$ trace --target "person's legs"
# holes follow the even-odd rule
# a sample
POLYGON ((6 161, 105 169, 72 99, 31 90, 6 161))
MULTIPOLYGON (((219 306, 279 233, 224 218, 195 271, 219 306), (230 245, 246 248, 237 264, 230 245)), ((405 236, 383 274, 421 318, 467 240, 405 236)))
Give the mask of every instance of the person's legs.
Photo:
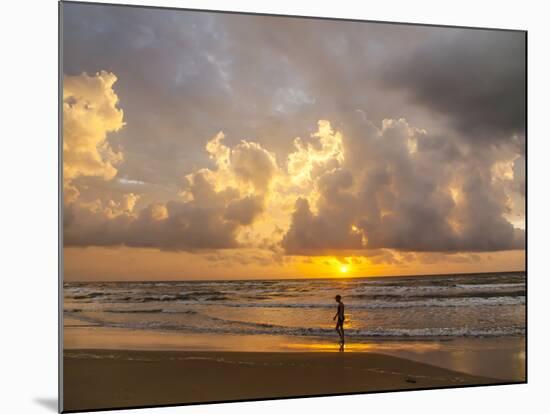
POLYGON ((336 331, 337 331, 340 338, 340 342, 342 343, 344 342, 343 329, 343 325, 342 321, 339 320, 336 325, 336 331))

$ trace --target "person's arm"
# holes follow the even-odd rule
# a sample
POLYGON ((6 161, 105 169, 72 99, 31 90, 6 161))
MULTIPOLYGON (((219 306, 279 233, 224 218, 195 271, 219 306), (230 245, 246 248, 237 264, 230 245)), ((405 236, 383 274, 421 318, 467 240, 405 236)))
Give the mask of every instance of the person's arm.
POLYGON ((337 312, 333 318, 333 320, 336 320, 337 316, 338 318, 339 312, 339 308, 338 306, 337 312))

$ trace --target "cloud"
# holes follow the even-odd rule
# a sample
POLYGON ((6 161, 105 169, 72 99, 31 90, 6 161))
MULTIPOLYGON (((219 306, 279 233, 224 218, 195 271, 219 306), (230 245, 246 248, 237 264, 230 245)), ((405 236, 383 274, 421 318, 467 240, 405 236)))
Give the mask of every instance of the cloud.
POLYGON ((108 134, 119 130, 124 126, 123 117, 123 112, 118 106, 118 97, 112 88, 118 78, 112 73, 102 71, 90 77, 86 73, 76 76, 64 76, 63 85, 63 175, 66 201, 73 201, 78 197, 79 191, 73 183, 75 179, 85 176, 90 177, 98 177, 106 180, 110 180, 118 174, 115 165, 123 160, 122 153, 114 150, 108 140, 108 134))
POLYGON ((242 227, 251 225, 264 210, 264 197, 276 167, 275 158, 257 143, 244 141, 233 148, 222 145, 223 133, 218 133, 204 147, 216 164, 214 169, 201 168, 185 177, 181 194, 183 200, 170 200, 165 203, 153 202, 136 212, 135 208, 140 196, 132 193, 124 194, 120 201, 110 200, 104 202, 99 199, 88 202, 81 201, 65 206, 64 246, 112 246, 147 247, 165 250, 201 250, 238 248, 240 244, 237 239, 242 227), (260 179, 249 175, 255 168, 261 168, 260 179))
POLYGON ((259 143, 245 140, 241 140, 238 144, 231 148, 224 144, 225 137, 224 132, 220 132, 208 141, 205 148, 210 158, 215 163, 215 169, 201 169, 186 176, 188 181, 192 181, 197 174, 201 174, 213 184, 214 188, 218 190, 231 188, 236 189, 240 192, 250 194, 254 193, 265 194, 278 170, 275 154, 263 148, 259 143))
POLYGON ((452 125, 466 138, 482 143, 492 143, 510 139, 516 134, 524 134, 526 97, 525 90, 525 34, 520 32, 474 31, 455 29, 446 29, 437 37, 431 38, 422 45, 386 63, 386 70, 382 76, 388 87, 405 89, 411 99, 450 119, 452 125))
MULTIPOLYGON (((109 214, 110 203, 105 207, 99 203, 100 208, 92 209, 82 204, 72 204, 65 207, 65 213, 70 218, 64 225, 64 246, 115 246, 146 247, 167 250, 223 249, 237 247, 236 234, 240 224, 236 219, 226 217, 223 202, 218 200, 217 206, 197 205, 196 201, 186 202, 173 200, 164 204, 154 203, 143 208, 134 214, 126 211, 115 215, 109 214)), ((220 194, 216 196, 223 199, 224 195, 220 194)))
POLYGON ((330 255, 339 250, 361 250, 363 247, 361 234, 353 232, 351 226, 347 220, 337 217, 341 220, 332 220, 336 217, 323 214, 314 215, 311 211, 308 201, 299 197, 296 203, 295 211, 292 216, 292 224, 282 241, 282 246, 284 247, 287 254, 298 255, 330 255))
POLYGON ((526 161, 524 156, 520 156, 514 160, 512 176, 513 176, 514 185, 514 189, 518 192, 525 198, 526 184, 526 161))
POLYGON ((506 192, 502 182, 493 180, 491 174, 492 163, 483 158, 484 164, 478 164, 479 160, 472 159, 455 148, 445 148, 448 144, 443 137, 430 136, 425 130, 411 127, 404 119, 396 120, 386 119, 378 129, 370 122, 364 120, 364 130, 351 129, 349 135, 339 131, 346 154, 339 167, 326 171, 316 179, 315 187, 319 193, 316 215, 306 200, 298 199, 289 229, 281 242, 287 254, 304 254, 321 255, 342 250, 368 253, 369 250, 388 249, 404 251, 446 252, 461 251, 492 251, 524 248, 524 232, 511 224, 506 218, 506 192))
POLYGON ((523 248, 525 211, 524 57, 523 34, 424 27, 200 13, 69 4, 64 7, 64 71, 83 92, 66 102, 78 108, 75 140, 92 135, 83 154, 94 162, 82 164, 77 158, 66 166, 75 174, 65 184, 65 196, 74 201, 66 210, 66 242, 75 245, 124 245, 176 250, 258 248, 283 260, 284 255, 308 254, 367 255, 375 261, 398 264, 409 251, 435 253, 523 248), (119 109, 118 96, 125 110, 119 109), (93 115, 94 123, 84 117, 93 115))
POLYGON ((228 204, 225 214, 225 218, 229 220, 238 222, 242 225, 250 225, 263 210, 263 201, 261 197, 246 196, 245 198, 233 201, 228 204))
MULTIPOLYGON (((276 255, 372 255, 374 261, 400 262, 389 250, 408 252, 467 252, 519 249, 524 248, 524 231, 513 226, 507 218, 509 194, 521 192, 514 177, 521 181, 521 169, 514 160, 508 164, 488 158, 472 158, 440 136, 432 136, 425 130, 413 127, 404 119, 385 119, 380 127, 363 118, 361 130, 355 122, 347 133, 334 129, 328 120, 318 121, 318 129, 306 139, 295 138, 295 149, 279 167, 274 155, 257 143, 244 140, 231 148, 223 144, 224 134, 219 132, 204 146, 214 164, 214 168, 200 168, 184 178, 180 200, 152 203, 136 212, 137 194, 124 194, 119 202, 96 200, 90 203, 81 202, 69 208, 65 237, 66 245, 120 245, 179 250, 224 249, 243 247, 265 247, 276 255), (284 206, 292 200, 294 206, 287 214, 284 206), (268 211, 265 221, 260 218, 268 211)), ((503 154, 497 153, 493 155, 499 161, 503 154)))
POLYGON ((321 119, 318 123, 318 130, 312 133, 308 139, 303 139, 299 137, 294 139, 294 151, 288 155, 287 168, 292 183, 300 187, 306 187, 311 185, 312 181, 316 179, 326 171, 337 167, 343 161, 343 155, 342 138, 341 133, 333 131, 332 127, 329 121, 321 119))
POLYGON ((274 154, 261 147, 258 143, 242 140, 231 152, 231 166, 233 171, 238 178, 247 183, 251 183, 256 191, 263 194, 268 188, 277 169, 276 161, 274 154))

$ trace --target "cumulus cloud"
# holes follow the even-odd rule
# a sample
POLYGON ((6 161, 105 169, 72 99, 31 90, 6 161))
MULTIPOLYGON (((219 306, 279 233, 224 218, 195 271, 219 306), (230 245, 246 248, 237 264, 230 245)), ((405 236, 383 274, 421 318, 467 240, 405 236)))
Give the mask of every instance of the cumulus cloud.
POLYGON ((263 211, 265 194, 276 168, 275 158, 257 143, 244 141, 232 149, 222 144, 224 133, 219 133, 208 142, 205 148, 215 163, 215 169, 202 168, 185 177, 180 200, 172 200, 165 203, 154 202, 135 212, 135 207, 140 197, 132 193, 124 194, 121 201, 108 200, 107 204, 98 199, 88 203, 82 201, 65 207, 66 217, 64 235, 65 246, 110 246, 123 245, 133 247, 147 247, 171 250, 225 249, 239 247, 238 237, 241 227, 251 225, 263 211), (258 173, 261 179, 251 175, 255 168, 262 168, 258 173))
POLYGON ((236 223, 223 220, 220 213, 194 207, 186 203, 172 201, 164 205, 166 215, 159 217, 153 205, 148 206, 140 211, 136 218, 125 214, 110 218, 100 212, 96 212, 72 205, 68 209, 68 213, 73 217, 69 226, 65 227, 64 237, 66 246, 112 246, 123 245, 133 247, 146 247, 169 250, 217 249, 221 248, 236 247, 233 234, 237 227, 236 223))
POLYGON ((230 202, 227 206, 225 214, 226 219, 240 223, 242 225, 250 225, 254 220, 263 210, 263 201, 261 197, 246 196, 244 198, 230 202))
POLYGON ((305 139, 298 137, 294 139, 294 151, 288 155, 287 170, 292 182, 301 187, 311 185, 312 181, 318 178, 325 171, 338 167, 343 160, 343 155, 342 138, 341 133, 333 130, 329 121, 321 119, 318 123, 318 130, 311 134, 309 138, 305 139))
POLYGON ((347 132, 335 130, 327 119, 318 121, 318 129, 305 139, 296 138, 294 150, 279 167, 274 155, 257 143, 243 140, 232 148, 224 145, 224 133, 217 133, 204 147, 215 165, 213 169, 202 168, 184 177, 180 200, 151 204, 136 212, 135 207, 139 197, 133 193, 127 194, 119 201, 80 203, 69 209, 65 237, 66 245, 120 245, 181 250, 212 249, 263 246, 275 254, 300 255, 372 255, 373 259, 397 261, 390 251, 440 252, 489 251, 520 249, 524 247, 524 233, 507 219, 509 194, 522 191, 514 184, 521 181, 521 170, 514 160, 505 165, 501 161, 481 164, 440 136, 432 136, 426 130, 413 127, 404 119, 385 119, 379 128, 364 118, 361 129, 356 122, 347 132), (262 215, 279 210, 282 219, 277 220, 274 213, 261 220, 262 215), (289 211, 281 207, 291 201, 294 205, 289 211))
POLYGON ((65 76, 63 83, 63 175, 66 201, 74 201, 79 196, 79 189, 72 183, 76 178, 84 176, 99 177, 105 180, 111 180, 117 173, 116 165, 123 159, 122 153, 114 150, 108 140, 108 134, 119 130, 124 126, 123 112, 118 106, 118 97, 112 88, 117 79, 113 73, 102 71, 92 76, 85 73, 75 76, 65 76))
POLYGON ((244 182, 251 183, 256 191, 262 193, 266 191, 277 169, 275 157, 272 153, 263 148, 257 143, 243 140, 231 151, 231 166, 236 176, 244 182))
POLYGON ((290 228, 283 238, 282 244, 285 249, 286 253, 300 255, 329 255, 340 250, 361 250, 363 247, 361 234, 353 231, 349 220, 342 219, 342 217, 337 217, 340 220, 332 220, 336 217, 328 215, 320 214, 316 215, 312 213, 307 200, 299 198, 296 203, 296 207, 292 217, 292 223, 290 228))
POLYGON ((405 119, 395 120, 387 119, 380 128, 365 120, 363 130, 351 129, 349 135, 341 133, 345 156, 338 167, 323 173, 315 183, 319 195, 317 205, 318 212, 314 214, 306 200, 298 199, 291 223, 282 243, 288 254, 326 254, 331 251, 350 250, 394 249, 404 251, 448 252, 453 251, 491 251, 524 248, 524 232, 510 223, 505 217, 507 211, 505 189, 502 183, 492 179, 490 163, 481 165, 455 148, 440 151, 446 146, 445 137, 430 136, 425 130, 411 127, 405 119), (418 144, 411 149, 411 141, 418 144))
POLYGON ((225 137, 224 132, 220 132, 207 142, 205 149, 215 165, 215 169, 205 168, 187 175, 186 179, 191 182, 199 175, 210 181, 216 190, 233 188, 242 193, 250 194, 254 193, 265 194, 269 187, 278 169, 275 155, 256 142, 241 140, 238 144, 231 148, 224 144, 225 137))

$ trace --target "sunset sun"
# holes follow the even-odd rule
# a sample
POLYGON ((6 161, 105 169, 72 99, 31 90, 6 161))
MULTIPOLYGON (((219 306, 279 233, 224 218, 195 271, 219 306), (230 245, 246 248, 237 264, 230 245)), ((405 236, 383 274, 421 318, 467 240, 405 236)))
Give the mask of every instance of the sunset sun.
POLYGON ((348 266, 346 265, 342 265, 340 268, 340 273, 344 273, 343 274, 348 272, 348 266))

